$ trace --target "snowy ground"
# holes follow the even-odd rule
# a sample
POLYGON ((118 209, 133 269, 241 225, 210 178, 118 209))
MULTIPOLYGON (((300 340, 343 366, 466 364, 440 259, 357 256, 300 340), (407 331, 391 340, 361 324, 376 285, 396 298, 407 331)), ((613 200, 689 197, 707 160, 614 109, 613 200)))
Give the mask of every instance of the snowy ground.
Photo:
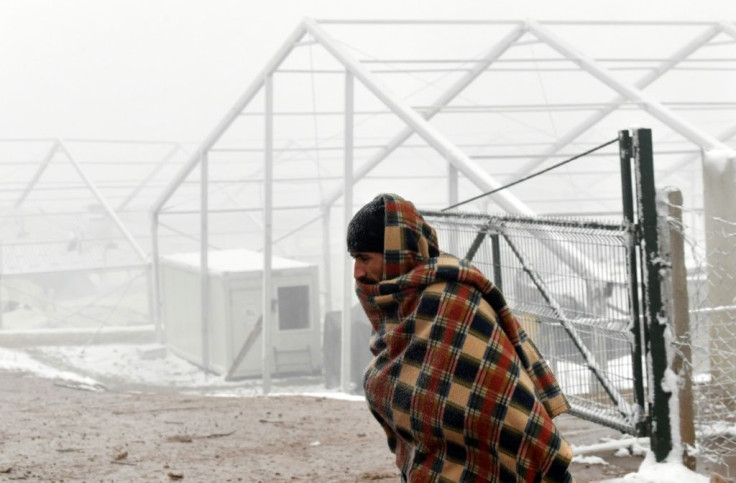
MULTIPOLYGON (((160 392, 229 398, 253 398, 263 394, 260 380, 228 382, 221 377, 206 375, 196 367, 172 354, 158 344, 140 345, 44 346, 27 348, 23 350, 0 348, 0 370, 8 372, 27 372, 56 381, 56 385, 96 392, 116 391, 139 392, 160 392)), ((655 464, 650 453, 645 459, 634 460, 639 470, 622 475, 620 468, 617 473, 606 467, 620 465, 620 458, 632 458, 631 452, 647 452, 639 443, 625 444, 609 438, 607 451, 600 451, 594 446, 600 443, 600 438, 591 441, 591 436, 576 437, 586 431, 596 433, 595 428, 577 431, 574 427, 581 423, 570 417, 567 424, 572 424, 566 435, 573 445, 576 453, 574 464, 578 481, 637 482, 708 482, 708 478, 690 471, 677 463, 655 464), (609 479, 619 473, 618 478, 609 479)), ((361 402, 361 397, 326 389, 319 378, 302 379, 274 379, 271 395, 287 395, 361 402)), ((363 413, 364 408, 350 405, 363 413)))

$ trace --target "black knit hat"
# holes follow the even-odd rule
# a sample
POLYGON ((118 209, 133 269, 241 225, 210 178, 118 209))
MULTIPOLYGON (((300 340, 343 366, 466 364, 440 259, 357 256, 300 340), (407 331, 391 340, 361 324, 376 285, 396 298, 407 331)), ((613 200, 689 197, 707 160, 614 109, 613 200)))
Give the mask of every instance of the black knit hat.
POLYGON ((347 233, 347 247, 349 252, 376 252, 383 253, 384 243, 385 215, 385 206, 383 196, 379 195, 360 209, 353 217, 348 226, 347 233))

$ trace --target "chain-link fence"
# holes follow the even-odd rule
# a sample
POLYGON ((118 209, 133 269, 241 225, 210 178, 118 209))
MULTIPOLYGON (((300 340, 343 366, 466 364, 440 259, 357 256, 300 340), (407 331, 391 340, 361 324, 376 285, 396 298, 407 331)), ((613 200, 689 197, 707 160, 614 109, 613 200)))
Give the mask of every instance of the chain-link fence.
POLYGON ((681 351, 691 350, 691 366, 688 373, 692 380, 694 399, 694 423, 698 455, 733 472, 733 466, 736 461, 736 223, 712 216, 705 216, 703 212, 685 211, 682 232, 684 236, 688 286, 690 329, 686 337, 677 349, 681 351))

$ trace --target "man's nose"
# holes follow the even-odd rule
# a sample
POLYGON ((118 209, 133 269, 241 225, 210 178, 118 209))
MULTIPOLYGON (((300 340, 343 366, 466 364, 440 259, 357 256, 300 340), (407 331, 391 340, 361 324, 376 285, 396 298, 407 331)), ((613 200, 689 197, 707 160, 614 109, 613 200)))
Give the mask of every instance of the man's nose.
POLYGON ((361 264, 356 260, 354 263, 354 271, 353 275, 356 280, 359 279, 365 275, 365 271, 361 264))

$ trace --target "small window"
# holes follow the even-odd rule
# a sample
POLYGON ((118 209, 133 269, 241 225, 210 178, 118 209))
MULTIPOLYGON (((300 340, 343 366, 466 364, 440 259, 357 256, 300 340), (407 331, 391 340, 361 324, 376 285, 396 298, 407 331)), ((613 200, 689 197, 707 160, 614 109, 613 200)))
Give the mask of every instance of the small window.
POLYGON ((304 329, 309 328, 310 309, 309 292, 309 286, 306 285, 302 286, 278 287, 279 330, 285 330, 304 329))

